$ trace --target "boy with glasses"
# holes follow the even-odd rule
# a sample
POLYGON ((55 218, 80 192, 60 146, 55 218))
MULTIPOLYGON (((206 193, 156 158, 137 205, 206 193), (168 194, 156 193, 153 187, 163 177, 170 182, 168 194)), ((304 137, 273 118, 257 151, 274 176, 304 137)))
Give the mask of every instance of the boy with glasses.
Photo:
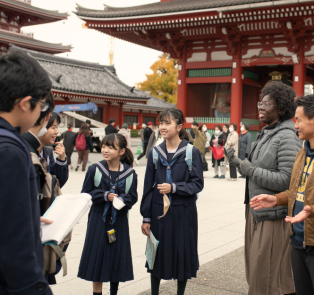
POLYGON ((47 74, 35 59, 21 51, 14 51, 0 58, 0 157, 1 161, 0 178, 0 231, 1 235, 0 244, 0 295, 7 295, 11 294, 20 295, 38 294, 43 295, 51 295, 52 293, 43 275, 43 250, 40 235, 40 214, 35 171, 31 161, 28 149, 19 133, 26 133, 35 124, 42 112, 48 109, 45 100, 51 89, 51 82, 47 74))

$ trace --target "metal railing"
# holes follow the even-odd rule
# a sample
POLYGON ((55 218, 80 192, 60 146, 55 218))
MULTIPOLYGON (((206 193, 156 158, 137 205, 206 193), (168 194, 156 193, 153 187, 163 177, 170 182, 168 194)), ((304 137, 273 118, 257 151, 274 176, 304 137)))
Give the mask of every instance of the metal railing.
MULTIPOLYGON (((230 118, 224 118, 206 117, 194 117, 194 121, 198 123, 204 123, 225 124, 230 124, 230 118)), ((260 125, 260 121, 255 119, 250 119, 242 118, 241 121, 243 124, 254 125, 260 125)))

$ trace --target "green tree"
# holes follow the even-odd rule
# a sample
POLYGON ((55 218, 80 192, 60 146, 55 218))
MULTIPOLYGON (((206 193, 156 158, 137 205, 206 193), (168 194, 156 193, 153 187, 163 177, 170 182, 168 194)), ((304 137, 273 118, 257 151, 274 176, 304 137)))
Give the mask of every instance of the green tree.
POLYGON ((136 83, 136 88, 149 93, 153 96, 157 97, 167 102, 177 104, 177 92, 178 84, 177 80, 178 76, 178 60, 170 58, 169 54, 163 53, 159 58, 150 68, 154 72, 151 74, 146 74, 147 79, 142 82, 136 83))

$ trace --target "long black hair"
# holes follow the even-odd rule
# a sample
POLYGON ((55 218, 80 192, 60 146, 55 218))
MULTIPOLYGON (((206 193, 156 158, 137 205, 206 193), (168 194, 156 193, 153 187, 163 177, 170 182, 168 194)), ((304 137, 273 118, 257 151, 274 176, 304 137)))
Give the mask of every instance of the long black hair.
POLYGON ((122 135, 118 133, 114 133, 112 134, 106 135, 103 139, 101 143, 101 148, 103 145, 112 147, 115 149, 119 148, 119 150, 125 149, 125 152, 121 157, 120 161, 125 163, 132 167, 133 167, 134 157, 132 151, 128 148, 127 147, 127 142, 126 138, 122 135))
MULTIPOLYGON (((175 121, 177 125, 184 124, 184 116, 181 110, 179 109, 168 109, 170 110, 166 110, 161 113, 160 114, 158 119, 160 123, 165 121, 170 123, 171 119, 175 121)), ((183 126, 179 133, 180 140, 181 139, 185 139, 188 141, 189 141, 189 137, 185 129, 184 130, 183 126)))

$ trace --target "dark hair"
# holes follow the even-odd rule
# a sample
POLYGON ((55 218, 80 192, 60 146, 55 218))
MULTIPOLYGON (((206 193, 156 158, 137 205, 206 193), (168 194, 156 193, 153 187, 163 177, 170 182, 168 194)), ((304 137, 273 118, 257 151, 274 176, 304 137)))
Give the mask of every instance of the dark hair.
POLYGON ((69 122, 67 126, 68 128, 69 129, 73 127, 73 123, 71 122, 69 122))
POLYGON ((311 95, 303 96, 296 99, 296 103, 298 107, 303 107, 304 113, 308 118, 310 121, 314 116, 314 96, 312 93, 311 95))
POLYGON ((109 124, 113 124, 111 123, 116 122, 116 120, 112 118, 109 119, 109 124))
POLYGON ((53 125, 55 121, 57 121, 57 125, 59 125, 61 123, 61 119, 59 115, 57 114, 58 113, 52 112, 51 116, 47 124, 46 128, 48 129, 53 125))
MULTIPOLYGON (((171 110, 166 110, 160 113, 158 120, 160 122, 168 121, 169 122, 172 118, 176 123, 177 125, 184 124, 184 116, 181 110, 179 109, 169 109, 171 110)), ((182 128, 179 133, 180 140, 181 139, 185 139, 188 141, 189 141, 189 137, 187 133, 184 128, 182 128)))
POLYGON ((235 132, 237 129, 237 124, 233 123, 231 123, 230 126, 233 126, 235 132))
POLYGON ((122 135, 118 133, 114 133, 112 134, 106 135, 103 139, 101 143, 101 147, 104 145, 114 147, 112 148, 116 149, 117 145, 120 150, 125 149, 125 153, 122 156, 120 160, 120 161, 125 163, 132 167, 133 167, 134 157, 132 151, 128 148, 127 147, 127 142, 126 138, 122 135))
MULTIPOLYGON (((13 50, 13 51, 5 55, 0 58, 0 91, 1 95, 0 104, 0 111, 9 112, 13 109, 15 101, 20 98, 23 98, 29 96, 39 100, 45 98, 50 91, 52 86, 52 83, 48 76, 47 72, 43 69, 37 61, 27 53, 20 50, 13 50)), ((30 105, 32 110, 35 108, 38 102, 31 100, 30 105)))
POLYGON ((200 125, 198 123, 194 121, 192 124, 193 125, 198 127, 200 125))
POLYGON ((216 125, 215 124, 214 129, 217 128, 222 132, 223 131, 221 126, 220 125, 216 125))
POLYGON ((244 126, 247 131, 251 128, 250 127, 249 125, 245 123, 246 124, 242 124, 242 126, 244 126))
POLYGON ((80 129, 78 133, 80 134, 84 134, 85 137, 89 137, 90 135, 88 127, 86 123, 82 123, 80 127, 80 129))
POLYGON ((49 104, 49 106, 47 110, 43 112, 40 113, 40 115, 35 124, 35 126, 39 126, 41 123, 42 119, 46 117, 49 113, 51 113, 54 108, 54 103, 53 96, 51 92, 49 92, 46 97, 45 102, 49 104))
POLYGON ((200 126, 198 128, 199 131, 202 131, 203 126, 205 125, 207 128, 206 124, 202 123, 204 124, 200 124, 200 126))
POLYGON ((279 115, 281 120, 287 120, 291 119, 295 116, 296 104, 295 102, 296 94, 295 90, 292 87, 280 82, 276 82, 272 81, 263 88, 260 97, 261 101, 266 95, 269 95, 272 100, 276 103, 278 111, 282 111, 279 115))
POLYGON ((223 127, 225 126, 225 127, 229 129, 229 125, 228 124, 224 124, 223 127))

